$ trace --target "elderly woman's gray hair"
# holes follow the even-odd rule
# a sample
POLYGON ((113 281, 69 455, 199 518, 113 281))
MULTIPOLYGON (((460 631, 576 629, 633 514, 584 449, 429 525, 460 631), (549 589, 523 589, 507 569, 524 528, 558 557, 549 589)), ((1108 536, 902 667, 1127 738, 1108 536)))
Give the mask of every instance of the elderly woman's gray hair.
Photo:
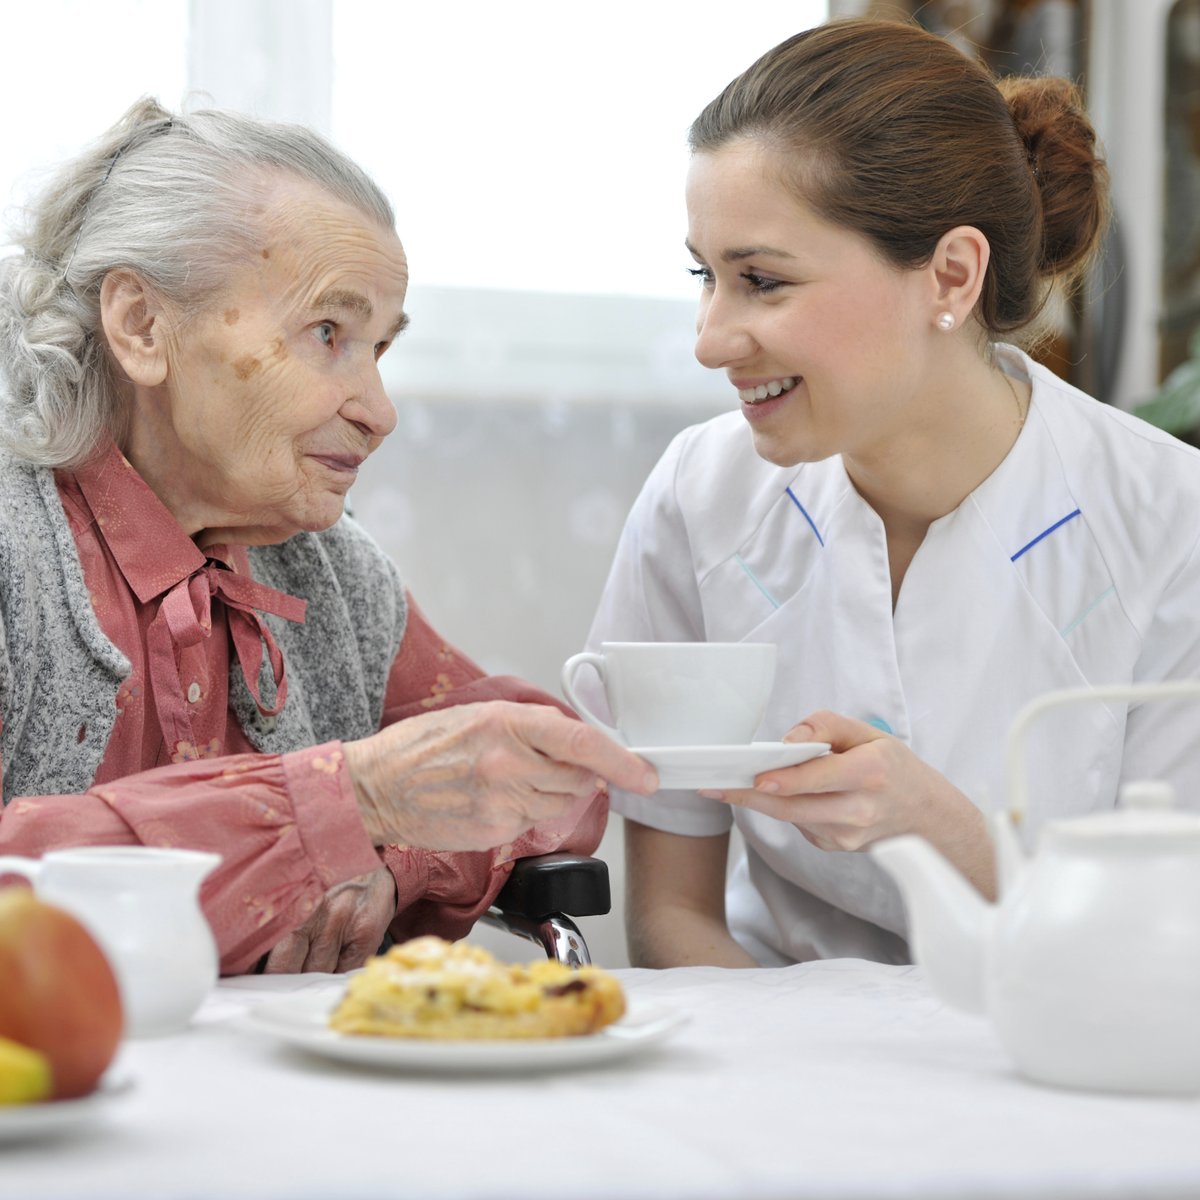
POLYGON ((361 169, 309 129, 214 109, 174 115, 149 98, 136 103, 93 147, 65 166, 28 210, 26 226, 11 238, 24 252, 0 261, 0 440, 19 456, 39 465, 70 466, 86 459, 105 430, 119 437, 124 420, 100 328, 100 289, 106 275, 115 268, 133 269, 181 311, 196 311, 223 288, 235 266, 256 254, 255 197, 269 177, 281 171, 313 183, 391 229, 395 218, 386 197, 361 169))

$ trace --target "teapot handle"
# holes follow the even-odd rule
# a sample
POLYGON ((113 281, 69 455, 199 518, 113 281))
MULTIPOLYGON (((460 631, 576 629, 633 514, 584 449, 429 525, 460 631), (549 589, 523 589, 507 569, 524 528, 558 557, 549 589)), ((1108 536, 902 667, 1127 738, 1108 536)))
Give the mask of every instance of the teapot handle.
POLYGON ((1052 691, 1035 698, 1020 711, 1011 725, 1008 737, 1007 759, 1010 805, 1009 814, 1015 825, 1028 818, 1028 774, 1025 768, 1025 739, 1029 726, 1047 710, 1090 702, 1190 699, 1200 701, 1200 681, 1181 680, 1139 684, 1111 685, 1089 688, 1075 688, 1052 691))

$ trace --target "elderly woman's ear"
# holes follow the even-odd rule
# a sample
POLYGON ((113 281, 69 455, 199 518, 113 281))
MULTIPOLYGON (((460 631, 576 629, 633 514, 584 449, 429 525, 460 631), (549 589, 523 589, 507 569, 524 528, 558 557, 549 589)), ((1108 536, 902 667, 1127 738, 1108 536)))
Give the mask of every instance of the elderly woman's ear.
POLYGON ((167 375, 168 361, 167 312, 161 300, 137 273, 126 269, 109 271, 101 286, 101 322, 110 350, 131 382, 136 386, 155 387, 163 383, 167 375))

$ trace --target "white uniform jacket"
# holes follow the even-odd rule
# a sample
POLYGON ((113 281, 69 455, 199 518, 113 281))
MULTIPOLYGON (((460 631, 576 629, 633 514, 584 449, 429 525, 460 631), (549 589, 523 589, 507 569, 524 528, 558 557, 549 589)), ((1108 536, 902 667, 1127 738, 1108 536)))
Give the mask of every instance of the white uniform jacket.
MULTIPOLYGON (((1033 381, 1032 403, 1023 429, 1007 458, 957 509, 932 524, 906 575, 893 613, 887 546, 882 521, 855 491, 839 457, 782 469, 759 458, 741 413, 729 413, 679 433, 651 474, 628 518, 588 644, 604 641, 769 641, 779 648, 774 695, 756 740, 777 740, 794 724, 819 708, 870 721, 901 739, 984 809, 1006 802, 1005 739, 1016 712, 1039 693, 1063 687, 1200 676, 1200 453, 1139 420, 1087 397, 1012 348, 1003 347, 1005 370, 1033 381)), ((728 880, 727 909, 732 933, 761 963, 777 964, 838 955, 906 962, 904 913, 897 891, 866 854, 818 851, 787 823, 681 791, 646 797, 613 793, 613 809, 645 825, 686 835, 715 835, 739 825, 747 852, 728 880)), ((1098 703, 1048 714, 1029 736, 1030 821, 1112 807, 1122 781, 1170 778, 1184 804, 1200 806, 1200 706, 1179 703, 1127 706, 1098 703)))

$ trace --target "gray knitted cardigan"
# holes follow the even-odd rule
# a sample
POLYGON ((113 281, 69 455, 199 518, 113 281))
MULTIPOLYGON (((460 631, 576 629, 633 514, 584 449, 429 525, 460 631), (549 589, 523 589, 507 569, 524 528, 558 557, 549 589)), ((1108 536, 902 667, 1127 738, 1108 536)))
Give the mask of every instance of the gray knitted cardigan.
MULTIPOLYGON (((0 757, 5 805, 15 796, 80 793, 90 787, 115 725, 117 688, 131 670, 129 661, 103 633, 92 610, 79 558, 51 470, 33 467, 0 450, 0 757)), ((395 567, 365 531, 345 516, 327 532, 298 534, 282 544, 249 549, 253 578, 309 602, 303 625, 262 613, 285 656, 289 694, 284 710, 275 719, 261 716, 238 669, 231 671, 230 701, 248 738, 260 751, 280 753, 331 740, 364 737, 379 728, 388 674, 403 636, 407 614, 403 588, 395 567)), ((259 690, 267 703, 275 690, 265 654, 259 690)))

